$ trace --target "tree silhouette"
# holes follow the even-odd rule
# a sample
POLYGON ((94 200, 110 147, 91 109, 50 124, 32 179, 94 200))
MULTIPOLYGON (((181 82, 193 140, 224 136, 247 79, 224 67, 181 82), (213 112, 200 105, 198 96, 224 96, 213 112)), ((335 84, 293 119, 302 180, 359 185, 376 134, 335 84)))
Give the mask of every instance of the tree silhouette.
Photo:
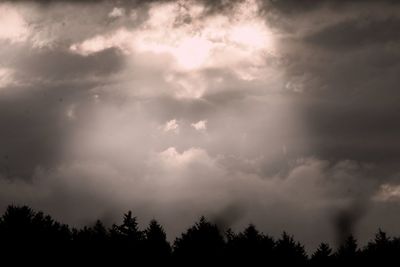
POLYGON ((281 238, 277 240, 274 252, 275 257, 275 261, 287 265, 293 265, 302 266, 306 265, 308 258, 304 248, 299 242, 294 241, 293 237, 289 235, 284 231, 281 238))
POLYGON ((76 229, 73 234, 73 239, 78 242, 88 242, 96 244, 99 244, 107 242, 109 238, 108 231, 100 220, 97 220, 93 226, 89 227, 86 226, 82 229, 78 231, 76 229))
POLYGON ((345 241, 339 248, 335 255, 336 261, 340 264, 354 264, 358 261, 360 256, 360 252, 358 248, 357 240, 355 239, 353 235, 350 235, 345 241))
POLYGON ((123 223, 120 225, 113 224, 110 230, 110 237, 112 245, 112 253, 116 255, 118 260, 122 262, 128 262, 132 257, 138 262, 143 260, 143 249, 144 233, 139 230, 137 221, 136 217, 133 216, 131 211, 128 211, 128 213, 124 214, 123 223))
POLYGON ((317 249, 312 255, 310 260, 312 265, 315 266, 331 266, 332 264, 332 260, 333 256, 332 254, 332 250, 328 244, 326 243, 321 243, 317 249))
POLYGON ((67 225, 64 225, 54 221, 50 216, 46 216, 41 212, 36 213, 30 208, 26 206, 18 207, 9 205, 0 220, 0 238, 10 244, 24 242, 25 243, 39 243, 44 244, 50 242, 59 242, 68 241, 70 238, 70 231, 67 225))
POLYGON ((145 237, 144 246, 146 258, 149 261, 154 263, 155 262, 159 263, 164 262, 169 262, 171 254, 171 247, 168 241, 167 242, 166 234, 163 228, 156 220, 152 220, 149 225, 145 231, 145 237))
POLYGON ((128 213, 124 214, 123 223, 120 225, 113 224, 111 231, 111 238, 115 239, 119 239, 124 241, 128 243, 134 244, 138 243, 143 240, 144 234, 143 232, 138 229, 138 225, 136 217, 133 217, 131 211, 128 211, 128 213))
POLYGON ((46 216, 41 212, 36 213, 30 208, 26 206, 19 207, 10 205, 6 210, 0 220, 0 243, 3 262, 11 258, 15 264, 25 264, 28 259, 31 261, 35 259, 40 260, 42 264, 49 261, 48 254, 60 257, 65 251, 68 244, 71 240, 71 233, 67 225, 64 225, 54 221, 50 216, 46 216))
POLYGON ((400 251, 399 243, 394 239, 388 237, 386 233, 379 229, 375 236, 375 239, 372 241, 370 241, 362 253, 365 262, 372 264, 388 264, 392 262, 399 261, 400 257, 398 253, 400 251))
POLYGON ((251 224, 242 231, 236 234, 230 229, 226 231, 225 235, 221 234, 216 224, 211 223, 203 217, 176 239, 172 249, 167 240, 167 236, 163 228, 156 220, 152 220, 143 232, 139 229, 136 217, 131 212, 125 213, 121 225, 113 224, 109 229, 99 220, 90 226, 70 230, 68 226, 60 223, 42 212, 36 212, 26 206, 8 206, 0 219, 0 255, 3 262, 9 261, 14 265, 37 263, 41 265, 48 264, 56 265, 52 258, 62 259, 63 263, 93 265, 108 264, 114 266, 122 265, 127 263, 135 266, 168 265, 172 264, 180 266, 231 265, 256 266, 303 266, 308 264, 312 266, 374 265, 381 266, 400 261, 400 237, 388 237, 386 233, 379 229, 374 238, 363 248, 359 248, 356 239, 350 235, 334 254, 328 243, 321 243, 309 260, 302 245, 285 232, 276 241, 271 237, 260 232, 251 224))
POLYGON ((223 253, 225 244, 224 239, 216 225, 209 222, 202 216, 199 221, 193 226, 188 229, 188 230, 175 240, 174 245, 174 257, 179 263, 188 264, 213 264, 221 261, 221 257, 223 253))
POLYGON ((267 257, 272 257, 272 252, 274 248, 275 244, 274 240, 270 237, 263 234, 259 232, 253 224, 250 224, 244 231, 238 234, 235 234, 229 229, 226 234, 227 238, 227 254, 229 261, 233 264, 237 263, 246 264, 254 264, 261 261, 267 257))

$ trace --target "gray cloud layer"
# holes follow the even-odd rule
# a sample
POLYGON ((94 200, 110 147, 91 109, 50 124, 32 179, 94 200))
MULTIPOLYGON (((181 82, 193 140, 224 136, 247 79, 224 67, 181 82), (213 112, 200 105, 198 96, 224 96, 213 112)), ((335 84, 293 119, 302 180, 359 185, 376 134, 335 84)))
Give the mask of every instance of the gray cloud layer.
POLYGON ((171 239, 203 213, 222 225, 238 229, 251 221, 264 231, 277 235, 283 230, 291 231, 311 249, 324 240, 334 242, 338 222, 344 215, 355 224, 347 226, 364 241, 379 227, 398 234, 396 209, 400 199, 399 161, 400 157, 400 113, 398 85, 400 69, 399 6, 395 1, 319 1, 280 1, 185 1, 181 3, 165 1, 106 1, 95 4, 90 1, 78 4, 73 1, 0 2, 0 23, 7 26, 0 30, 0 203, 2 207, 10 203, 28 204, 54 214, 57 218, 76 225, 88 224, 98 217, 113 223, 125 209, 133 209, 143 224, 155 216, 165 224, 171 239), (240 27, 251 23, 249 29, 240 27), (226 25, 233 25, 230 33, 226 25), (258 38, 266 33, 267 39, 258 38))

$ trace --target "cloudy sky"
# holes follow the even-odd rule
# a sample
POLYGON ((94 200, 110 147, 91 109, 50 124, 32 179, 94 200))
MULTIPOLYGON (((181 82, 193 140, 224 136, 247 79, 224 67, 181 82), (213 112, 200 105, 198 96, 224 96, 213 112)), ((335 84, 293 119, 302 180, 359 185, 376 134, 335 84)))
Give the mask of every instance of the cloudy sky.
POLYGON ((217 1, 197 0, 167 1, 0 1, 0 207, 2 211, 9 204, 26 204, 49 213, 59 220, 78 226, 92 223, 97 217, 108 223, 119 222, 122 213, 131 208, 143 227, 154 217, 166 227, 170 241, 203 214, 220 225, 238 230, 249 223, 255 223, 260 230, 275 236, 286 230, 313 250, 320 241, 337 242, 341 232, 352 232, 364 243, 380 227, 392 234, 399 234, 400 206, 400 32, 400 6, 397 1, 312 1, 276 0, 217 1))

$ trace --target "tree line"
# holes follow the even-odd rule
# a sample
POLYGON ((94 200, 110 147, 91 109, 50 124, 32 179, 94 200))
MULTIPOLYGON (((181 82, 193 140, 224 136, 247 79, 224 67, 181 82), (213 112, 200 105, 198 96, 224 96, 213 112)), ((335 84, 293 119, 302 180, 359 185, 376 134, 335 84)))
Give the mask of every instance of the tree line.
POLYGON ((122 223, 107 227, 99 220, 92 225, 77 229, 55 221, 52 217, 41 212, 36 212, 26 206, 8 206, 0 220, 0 258, 15 261, 61 263, 77 263, 83 260, 89 263, 111 263, 116 266, 128 263, 132 266, 171 264, 182 266, 230 265, 235 264, 246 266, 275 266, 279 265, 302 266, 338 266, 350 264, 386 264, 395 262, 399 263, 400 255, 400 237, 390 237, 380 229, 375 236, 365 247, 359 247, 355 238, 351 235, 335 250, 326 243, 321 243, 317 249, 308 256, 303 245, 285 231, 278 239, 260 232, 253 224, 248 225, 242 232, 236 233, 230 229, 223 231, 215 224, 202 217, 177 238, 171 245, 168 241, 164 229, 156 220, 152 220, 144 231, 139 229, 137 219, 130 211, 124 214, 122 223))

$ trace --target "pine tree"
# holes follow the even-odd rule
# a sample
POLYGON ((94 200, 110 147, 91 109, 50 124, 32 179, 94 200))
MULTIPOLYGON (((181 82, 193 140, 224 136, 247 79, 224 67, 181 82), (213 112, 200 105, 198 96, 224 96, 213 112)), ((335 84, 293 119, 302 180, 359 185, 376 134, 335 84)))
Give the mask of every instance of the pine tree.
POLYGON ((299 242, 294 241, 293 237, 289 235, 284 231, 281 238, 277 240, 276 245, 274 251, 275 260, 279 263, 287 265, 287 264, 291 264, 299 266, 304 266, 307 262, 308 258, 304 248, 299 242))
POLYGON ((216 225, 208 222, 203 215, 198 222, 174 241, 174 256, 181 261, 187 262, 186 261, 208 264, 220 261, 223 254, 225 244, 224 239, 216 225))
POLYGON ((350 235, 346 240, 339 248, 335 255, 337 260, 340 264, 344 263, 349 264, 353 264, 359 259, 360 253, 357 242, 353 235, 350 235))
POLYGON ((316 266, 327 266, 332 264, 332 250, 328 244, 326 243, 321 243, 318 248, 312 255, 311 259, 311 263, 316 266))
POLYGON ((170 245, 167 240, 166 234, 163 228, 156 220, 152 220, 149 225, 145 231, 145 251, 148 261, 155 261, 159 262, 168 261, 171 253, 171 249, 170 245))

